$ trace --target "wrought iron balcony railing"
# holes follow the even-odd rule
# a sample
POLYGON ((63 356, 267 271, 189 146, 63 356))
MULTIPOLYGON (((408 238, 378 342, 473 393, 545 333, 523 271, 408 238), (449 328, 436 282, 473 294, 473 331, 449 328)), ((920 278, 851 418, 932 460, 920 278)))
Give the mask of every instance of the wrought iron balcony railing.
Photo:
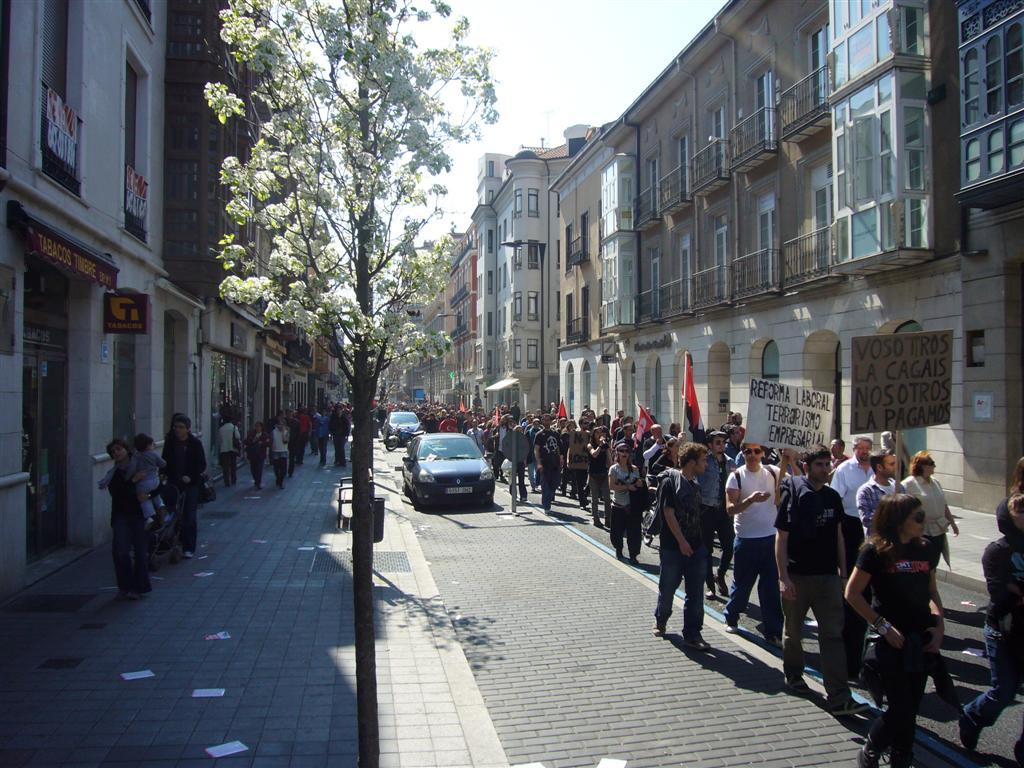
POLYGON ((830 120, 829 87, 829 70, 827 65, 817 69, 780 94, 778 105, 781 137, 785 140, 799 140, 814 133, 822 125, 830 120))
POLYGON ((692 279, 692 300, 694 309, 706 308, 729 302, 729 268, 725 265, 718 265, 696 272, 692 279))
POLYGON ((767 248, 745 255, 734 260, 732 265, 733 287, 733 299, 738 299, 755 295, 778 291, 780 286, 779 279, 779 253, 777 249, 767 248))
POLYGON ((807 234, 790 240, 784 243, 782 281, 784 286, 794 285, 826 276, 831 272, 832 260, 832 249, 831 226, 826 226, 807 234))
POLYGON ((662 208, 665 213, 672 213, 691 201, 689 185, 689 167, 687 163, 683 163, 663 177, 660 182, 660 195, 662 208))
POLYGON ((732 152, 731 166, 732 170, 747 170, 756 166, 777 150, 775 123, 775 110, 772 106, 759 109, 735 126, 732 131, 730 144, 732 152))
POLYGON ((587 317, 579 317, 567 320, 566 325, 566 342, 572 344, 585 342, 589 340, 589 322, 587 317))
POLYGON ((729 142, 724 139, 716 139, 694 155, 692 163, 692 187, 695 194, 708 193, 724 185, 729 180, 728 155, 729 142))
POLYGON ((658 208, 658 190, 656 184, 642 191, 637 197, 635 206, 637 226, 642 229, 653 224, 658 222, 659 211, 658 208))

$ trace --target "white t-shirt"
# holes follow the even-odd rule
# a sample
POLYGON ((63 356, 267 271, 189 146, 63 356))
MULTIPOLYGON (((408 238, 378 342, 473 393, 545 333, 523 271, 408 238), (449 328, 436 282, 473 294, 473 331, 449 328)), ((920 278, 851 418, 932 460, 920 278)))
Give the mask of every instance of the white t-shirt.
POLYGON ((776 477, 771 471, 762 465, 759 473, 751 473, 745 465, 729 474, 726 490, 739 490, 739 501, 756 492, 766 492, 770 494, 768 501, 753 503, 745 511, 734 516, 734 527, 737 538, 757 538, 771 536, 776 533, 775 525, 777 510, 775 503, 776 477), (740 482, 737 481, 737 471, 740 476, 740 482))
POLYGON ((869 467, 865 469, 861 467, 855 456, 838 465, 833 475, 830 486, 839 493, 843 500, 844 511, 846 515, 859 519, 856 499, 859 488, 873 477, 873 473, 869 467))

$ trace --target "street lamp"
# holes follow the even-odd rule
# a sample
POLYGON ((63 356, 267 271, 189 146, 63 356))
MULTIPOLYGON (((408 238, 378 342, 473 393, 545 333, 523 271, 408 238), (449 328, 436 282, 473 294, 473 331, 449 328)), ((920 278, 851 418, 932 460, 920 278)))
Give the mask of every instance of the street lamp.
POLYGON ((539 398, 541 410, 545 407, 545 377, 546 373, 545 364, 546 331, 545 320, 545 308, 547 296, 545 290, 545 261, 546 243, 537 241, 520 240, 501 242, 502 246, 517 248, 534 245, 538 246, 541 285, 540 290, 540 316, 541 332, 539 356, 540 374, 540 387, 539 398))

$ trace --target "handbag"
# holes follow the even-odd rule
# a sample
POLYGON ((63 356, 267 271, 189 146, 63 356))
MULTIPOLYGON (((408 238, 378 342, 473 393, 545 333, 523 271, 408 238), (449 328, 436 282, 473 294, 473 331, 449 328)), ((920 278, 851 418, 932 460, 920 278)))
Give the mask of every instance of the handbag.
POLYGON ((200 488, 199 498, 199 502, 203 504, 215 501, 217 496, 215 489, 209 478, 204 478, 203 482, 200 488))

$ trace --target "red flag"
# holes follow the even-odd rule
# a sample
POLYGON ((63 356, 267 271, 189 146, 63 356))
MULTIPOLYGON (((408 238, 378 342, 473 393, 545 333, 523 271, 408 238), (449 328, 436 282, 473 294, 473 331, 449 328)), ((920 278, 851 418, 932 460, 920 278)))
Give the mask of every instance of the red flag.
POLYGON ((684 410, 691 434, 698 440, 698 432, 703 433, 704 429, 696 393, 693 376, 693 364, 691 356, 687 351, 685 361, 684 386, 683 398, 684 402, 684 410))
POLYGON ((464 413, 466 412, 466 408, 465 404, 464 399, 460 400, 459 411, 460 413, 464 413))
POLYGON ((559 406, 557 413, 557 418, 568 418, 568 414, 563 399, 560 399, 559 406))
POLYGON ((636 428, 634 436, 634 444, 639 444, 644 434, 649 431, 654 424, 654 422, 647 410, 641 405, 639 405, 639 413, 636 424, 636 428))

